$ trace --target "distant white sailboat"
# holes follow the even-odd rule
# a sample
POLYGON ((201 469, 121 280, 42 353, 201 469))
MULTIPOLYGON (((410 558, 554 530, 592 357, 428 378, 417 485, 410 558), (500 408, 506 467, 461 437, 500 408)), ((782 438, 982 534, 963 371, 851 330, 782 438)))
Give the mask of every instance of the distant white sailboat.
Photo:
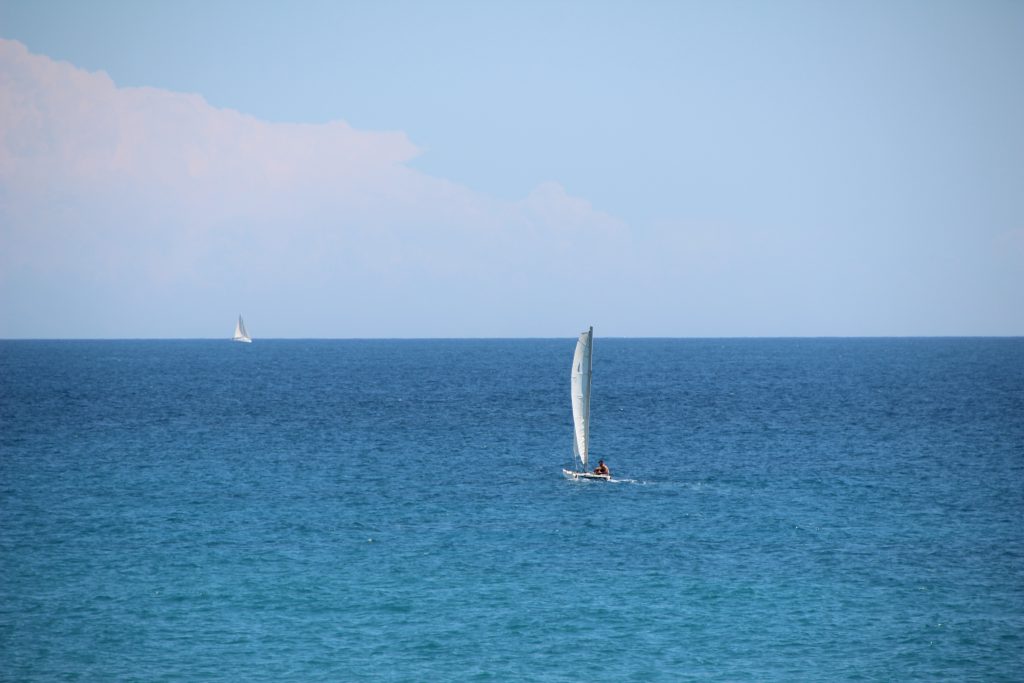
POLYGON ((234 334, 233 341, 238 342, 251 343, 252 341, 246 330, 242 317, 239 315, 234 334))
POLYGON ((574 461, 579 470, 563 470, 564 475, 573 479, 586 479, 607 481, 611 479, 610 474, 599 474, 587 471, 589 455, 590 411, 592 368, 593 328, 591 327, 579 335, 574 356, 571 373, 571 393, 574 428, 573 449, 574 461))

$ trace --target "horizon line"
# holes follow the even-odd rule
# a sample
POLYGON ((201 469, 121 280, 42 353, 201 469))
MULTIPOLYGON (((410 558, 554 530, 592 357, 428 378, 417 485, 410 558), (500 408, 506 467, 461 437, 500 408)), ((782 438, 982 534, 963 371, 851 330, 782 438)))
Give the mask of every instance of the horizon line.
MULTIPOLYGON (((602 335, 599 339, 648 340, 787 340, 866 339, 1024 339, 1024 334, 892 334, 888 335, 702 335, 685 336, 657 335, 644 336, 602 335)), ((255 337, 252 342, 267 341, 521 341, 574 339, 576 335, 565 336, 524 336, 520 337, 502 336, 457 337, 453 336, 421 337, 398 337, 392 336, 370 337, 255 337)), ((232 337, 0 337, 0 342, 44 342, 125 341, 218 341, 233 342, 232 337)))

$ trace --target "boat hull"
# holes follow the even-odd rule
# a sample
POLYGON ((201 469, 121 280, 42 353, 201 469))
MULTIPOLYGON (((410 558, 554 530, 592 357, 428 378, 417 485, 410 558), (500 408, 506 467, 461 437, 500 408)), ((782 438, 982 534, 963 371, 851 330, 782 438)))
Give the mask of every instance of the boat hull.
POLYGON ((597 474, 590 472, 580 472, 563 469, 563 474, 567 477, 576 480, 582 479, 586 480, 607 481, 611 481, 611 476, 604 474, 597 474))

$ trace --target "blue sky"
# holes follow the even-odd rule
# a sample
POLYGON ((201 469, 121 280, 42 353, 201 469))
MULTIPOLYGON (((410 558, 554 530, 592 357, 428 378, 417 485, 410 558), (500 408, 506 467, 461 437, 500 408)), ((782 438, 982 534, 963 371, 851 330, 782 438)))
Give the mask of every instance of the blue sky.
POLYGON ((1024 335, 1024 4, 1017 2, 432 3, 0 2, 0 329, 0 337, 228 337, 241 311, 254 337, 571 336, 591 323, 601 336, 1024 335))

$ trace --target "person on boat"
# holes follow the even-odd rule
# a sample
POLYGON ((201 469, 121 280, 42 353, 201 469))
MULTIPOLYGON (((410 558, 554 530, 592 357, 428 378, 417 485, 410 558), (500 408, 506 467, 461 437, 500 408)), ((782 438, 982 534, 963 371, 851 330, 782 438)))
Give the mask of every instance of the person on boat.
POLYGON ((606 475, 610 476, 610 471, 608 467, 603 460, 599 460, 597 467, 594 470, 594 474, 602 475, 606 475))

